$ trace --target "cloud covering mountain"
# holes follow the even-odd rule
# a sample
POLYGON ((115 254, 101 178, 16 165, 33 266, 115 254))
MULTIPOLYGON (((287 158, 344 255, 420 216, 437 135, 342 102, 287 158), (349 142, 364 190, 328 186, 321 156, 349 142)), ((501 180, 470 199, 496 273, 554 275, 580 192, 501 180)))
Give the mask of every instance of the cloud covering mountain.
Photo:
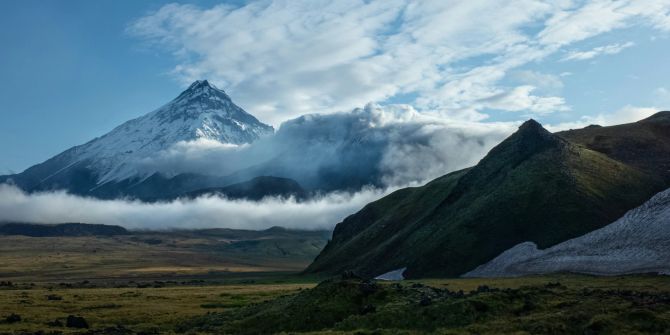
POLYGON ((145 168, 171 174, 190 172, 212 175, 227 175, 242 169, 241 175, 272 175, 294 179, 307 188, 327 191, 341 189, 355 190, 367 185, 385 188, 424 182, 445 173, 473 165, 492 147, 513 131, 515 125, 508 123, 492 123, 486 124, 448 121, 438 118, 424 115, 405 105, 382 106, 371 104, 348 113, 310 114, 283 123, 275 135, 266 137, 250 145, 238 146, 223 145, 210 141, 182 142, 165 151, 144 159, 141 163, 145 168))
POLYGON ((512 123, 478 123, 450 121, 418 112, 408 105, 367 105, 347 113, 309 114, 284 122, 277 132, 234 104, 226 93, 205 81, 196 81, 175 99, 161 108, 117 127, 109 133, 68 150, 19 174, 0 177, 1 180, 33 194, 26 194, 7 186, 0 195, 1 202, 8 206, 0 220, 51 222, 78 221, 122 224, 131 227, 142 221, 142 226, 158 228, 149 217, 162 217, 151 212, 162 207, 167 212, 177 212, 169 218, 163 218, 164 228, 175 226, 179 219, 184 226, 263 227, 267 225, 327 226, 358 210, 366 203, 396 187, 419 184, 445 173, 472 165, 512 130, 512 123), (173 199, 202 189, 217 188, 254 179, 260 175, 292 179, 315 198, 300 204, 294 199, 268 198, 258 203, 203 197, 151 206, 123 199, 130 198, 146 200, 173 199), (314 210, 302 210, 303 214, 314 213, 309 219, 298 217, 291 223, 281 212, 310 205, 329 213, 317 218, 314 210), (63 203, 62 208, 84 208, 88 210, 69 210, 59 214, 51 203, 63 203), (69 195, 64 192, 103 199, 122 199, 115 202, 98 202, 93 199, 69 195), (228 214, 211 216, 208 205, 216 206, 228 214), (278 208, 274 216, 252 208, 278 208), (131 212, 142 218, 131 221, 123 213, 131 212), (195 212, 195 219, 187 218, 181 212, 195 212), (112 207, 123 218, 95 213, 114 213, 112 207), (246 211, 268 214, 264 216, 244 215, 246 211))
POLYGON ((156 171, 170 175, 185 173, 224 175, 240 170, 251 170, 250 175, 268 170, 252 170, 256 167, 275 168, 274 172, 288 174, 305 185, 316 187, 328 181, 332 182, 324 194, 304 202, 270 197, 258 202, 242 200, 230 200, 215 196, 208 196, 150 204, 125 199, 101 200, 68 194, 64 191, 42 192, 28 194, 10 185, 0 187, 0 221, 20 221, 49 223, 70 221, 116 224, 129 228, 155 229, 209 227, 250 228, 266 228, 276 225, 299 228, 332 228, 334 224, 371 202, 402 186, 419 184, 436 176, 474 164, 492 147, 511 131, 512 124, 491 124, 487 125, 450 122, 420 114, 408 106, 387 106, 369 105, 348 113, 337 113, 325 115, 308 115, 284 123, 276 134, 265 137, 251 144, 234 145, 206 139, 179 142, 168 148, 135 161, 126 161, 126 165, 135 165, 137 170, 156 171), (341 181, 357 178, 351 189, 341 192, 341 181))

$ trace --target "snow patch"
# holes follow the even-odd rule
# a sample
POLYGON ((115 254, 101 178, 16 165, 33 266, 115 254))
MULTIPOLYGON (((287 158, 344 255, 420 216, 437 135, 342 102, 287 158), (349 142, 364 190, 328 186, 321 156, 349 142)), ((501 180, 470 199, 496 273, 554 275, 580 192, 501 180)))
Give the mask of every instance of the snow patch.
POLYGON ((489 262, 462 276, 465 277, 509 277, 560 272, 568 272, 601 275, 617 275, 635 273, 653 273, 666 274, 670 273, 670 188, 656 195, 644 204, 628 212, 624 216, 613 223, 590 233, 540 251, 533 242, 524 242, 504 252, 489 262))
POLYGON ((405 267, 398 269, 391 271, 390 271, 379 276, 378 276, 374 278, 378 280, 395 281, 404 280, 405 278, 403 274, 406 270, 408 268, 405 267))

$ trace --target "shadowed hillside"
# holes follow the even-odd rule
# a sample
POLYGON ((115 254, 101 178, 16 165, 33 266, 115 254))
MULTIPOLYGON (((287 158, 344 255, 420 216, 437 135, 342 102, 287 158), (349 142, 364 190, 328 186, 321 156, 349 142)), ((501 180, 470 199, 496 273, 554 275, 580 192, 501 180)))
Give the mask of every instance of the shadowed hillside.
POLYGON ((664 111, 637 122, 607 127, 591 126, 581 129, 558 132, 558 135, 572 142, 581 144, 592 150, 603 153, 612 158, 651 173, 661 175, 670 183, 670 111, 664 111))
POLYGON ((495 147, 475 167, 446 175, 422 187, 400 190, 367 206, 337 225, 332 239, 307 271, 332 273, 350 269, 366 276, 375 276, 391 270, 407 267, 406 276, 415 277, 460 275, 493 258, 503 251, 521 242, 532 241, 544 248, 599 228, 613 221, 630 209, 639 205, 665 187, 659 177, 608 157, 603 154, 572 143, 547 131, 537 122, 530 120, 522 125, 517 132, 495 147))

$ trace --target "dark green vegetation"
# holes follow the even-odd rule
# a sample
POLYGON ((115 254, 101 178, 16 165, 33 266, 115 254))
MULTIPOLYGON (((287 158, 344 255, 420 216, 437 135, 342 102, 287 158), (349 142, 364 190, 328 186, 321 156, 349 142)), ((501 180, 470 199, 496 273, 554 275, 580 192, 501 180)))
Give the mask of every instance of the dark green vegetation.
POLYGON ((662 176, 670 181, 670 110, 656 114, 646 119, 633 123, 607 127, 592 126, 581 129, 559 132, 558 135, 572 142, 581 144, 588 148, 605 154, 612 158, 651 173, 662 176))
POLYGON ((0 223, 0 235, 19 235, 35 237, 47 237, 68 236, 72 237, 77 236, 105 236, 126 235, 130 233, 127 230, 119 226, 96 224, 67 223, 48 225, 39 224, 17 223, 0 223))
POLYGON ((0 334, 61 334, 197 334, 201 333, 234 334, 308 333, 315 334, 645 334, 663 333, 670 325, 670 280, 666 277, 654 276, 595 277, 567 275, 498 279, 438 279, 404 282, 383 282, 365 281, 352 277, 327 280, 315 286, 315 282, 295 277, 281 277, 274 275, 243 281, 223 280, 218 284, 198 281, 174 282, 132 282, 114 287, 96 287, 91 283, 58 284, 0 283, 0 334), (76 324, 81 325, 84 320, 89 329, 72 328, 76 324))
POLYGON ((324 334, 342 333, 353 334, 410 334, 425 333, 448 334, 624 334, 664 333, 670 326, 670 296, 667 279, 655 277, 625 277, 602 279, 584 277, 523 278, 515 282, 503 280, 477 281, 434 281, 427 283, 384 283, 351 278, 330 280, 321 283, 313 289, 240 308, 211 313, 178 323, 176 332, 194 332, 246 334, 300 333, 309 332, 324 334))
POLYGON ((194 317, 204 315, 208 312, 230 310, 313 287, 313 283, 275 283, 273 279, 271 283, 223 284, 214 285, 197 281, 188 281, 184 283, 164 282, 132 283, 115 287, 91 287, 92 284, 67 286, 61 285, 42 285, 32 286, 14 283, 12 287, 0 286, 0 334, 85 334, 114 335, 137 334, 173 334, 179 324, 194 317), (12 322, 5 322, 12 315, 15 321, 17 315, 21 320, 12 322))
POLYGON ((324 246, 330 233, 326 231, 296 231, 276 227, 262 231, 221 229, 163 232, 133 232, 125 235, 103 236, 64 236, 50 237, 0 236, 0 280, 43 282, 70 282, 87 280, 96 281, 157 279, 162 280, 178 280, 182 278, 226 278, 245 273, 259 274, 267 272, 298 272, 305 268, 324 246))
POLYGON ((403 189, 373 203, 338 224, 331 240, 307 271, 315 273, 336 273, 350 269, 364 276, 375 276, 391 270, 407 267, 405 275, 414 278, 460 275, 488 261, 509 248, 524 241, 532 241, 544 248, 594 230, 612 222, 670 184, 662 173, 650 166, 670 163, 670 152, 657 158, 656 142, 646 140, 639 134, 637 145, 647 148, 626 156, 624 147, 631 141, 615 137, 633 136, 635 128, 641 135, 652 131, 670 134, 670 120, 666 111, 648 119, 610 131, 609 149, 599 152, 564 139, 575 136, 599 138, 606 128, 592 128, 558 136, 550 133, 533 120, 523 124, 518 131, 493 149, 475 167, 446 175, 422 187, 403 189))

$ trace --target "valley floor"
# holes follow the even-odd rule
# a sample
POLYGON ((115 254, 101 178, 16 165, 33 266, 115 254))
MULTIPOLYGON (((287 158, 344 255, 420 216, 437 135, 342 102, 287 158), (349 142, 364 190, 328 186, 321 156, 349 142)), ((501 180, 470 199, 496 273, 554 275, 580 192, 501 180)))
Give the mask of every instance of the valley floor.
POLYGON ((66 327, 68 315, 79 316, 84 318, 92 330, 105 334, 130 334, 143 332, 147 334, 162 333, 174 333, 176 325, 185 320, 211 312, 232 309, 291 293, 314 286, 313 283, 271 283, 253 284, 249 283, 243 284, 219 285, 206 284, 197 279, 183 282, 133 282, 117 287, 102 287, 89 283, 77 283, 65 285, 51 284, 33 286, 29 283, 17 284, 13 287, 0 287, 0 334, 33 333, 40 331, 56 334, 60 332, 67 334, 84 332, 88 329, 70 328, 66 327), (22 321, 10 323, 5 319, 12 314, 20 315, 22 321))
POLYGON ((396 282, 365 281, 354 276, 329 278, 299 275, 323 246, 330 235, 326 232, 293 232, 277 228, 261 232, 222 230, 168 232, 143 232, 107 237, 44 237, 0 236, 0 334, 85 334, 89 335, 162 334, 266 334, 274 333, 351 334, 638 334, 663 333, 670 328, 670 277, 649 275, 608 277, 566 275, 489 279, 431 279, 396 282))
POLYGON ((52 237, 0 236, 0 281, 58 282, 95 281, 110 282, 116 280, 172 280, 232 276, 247 273, 282 272, 298 272, 305 268, 325 245, 329 232, 288 231, 279 229, 263 231, 215 230, 162 232, 135 232, 129 235, 106 236, 52 237))

